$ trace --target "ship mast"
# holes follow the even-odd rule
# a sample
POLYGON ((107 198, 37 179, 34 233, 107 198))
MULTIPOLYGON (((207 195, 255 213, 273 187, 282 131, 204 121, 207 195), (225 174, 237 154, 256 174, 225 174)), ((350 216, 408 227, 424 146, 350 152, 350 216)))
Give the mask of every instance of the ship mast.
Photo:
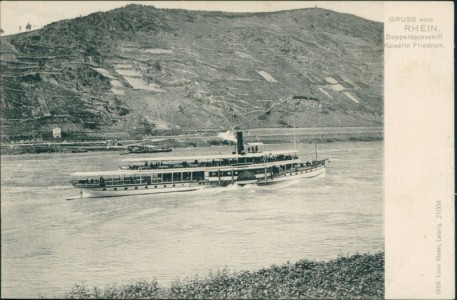
POLYGON ((296 129, 295 122, 295 113, 293 118, 294 124, 293 128, 294 138, 294 147, 295 151, 297 151, 296 140, 296 132, 295 127, 296 129))
POLYGON ((315 159, 317 162, 317 145, 316 140, 314 140, 315 150, 315 159))

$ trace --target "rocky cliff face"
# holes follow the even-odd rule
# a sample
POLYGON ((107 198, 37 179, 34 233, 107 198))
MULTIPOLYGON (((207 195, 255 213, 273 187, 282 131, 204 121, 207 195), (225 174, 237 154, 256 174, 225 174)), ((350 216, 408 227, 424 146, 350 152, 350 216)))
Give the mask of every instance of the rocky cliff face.
POLYGON ((316 8, 270 13, 241 14, 176 10, 160 10, 150 6, 129 5, 123 8, 79 18, 57 22, 38 30, 1 38, 1 105, 2 131, 4 135, 25 135, 50 131, 53 126, 60 126, 69 137, 84 133, 95 133, 105 136, 121 137, 138 134, 152 134, 157 130, 179 128, 189 130, 208 128, 218 129, 291 126, 295 123, 296 127, 380 125, 383 121, 383 25, 354 16, 316 8))

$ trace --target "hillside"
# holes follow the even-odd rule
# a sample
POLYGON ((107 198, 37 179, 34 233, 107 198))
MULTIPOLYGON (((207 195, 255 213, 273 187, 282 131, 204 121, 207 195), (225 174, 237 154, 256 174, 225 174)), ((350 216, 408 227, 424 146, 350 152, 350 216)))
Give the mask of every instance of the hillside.
POLYGON ((151 6, 129 5, 119 9, 50 24, 42 29, 0 38, 2 137, 50 134, 52 128, 59 125, 67 139, 90 135, 122 138, 154 133, 158 130, 193 130, 209 128, 225 130, 231 127, 246 128, 291 126, 295 123, 296 127, 383 125, 383 24, 370 21, 354 16, 317 8, 269 13, 252 13, 248 14, 157 9, 151 6))

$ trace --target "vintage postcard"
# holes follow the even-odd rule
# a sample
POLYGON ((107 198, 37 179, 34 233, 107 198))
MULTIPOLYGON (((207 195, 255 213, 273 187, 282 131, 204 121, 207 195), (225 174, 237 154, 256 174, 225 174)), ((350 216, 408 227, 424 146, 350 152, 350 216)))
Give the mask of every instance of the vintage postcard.
POLYGON ((385 102, 385 199, 386 269, 386 298, 425 298, 448 299, 455 298, 454 225, 454 167, 454 68, 450 61, 453 55, 454 36, 453 27, 454 22, 453 3, 447 2, 436 3, 428 2, 391 3, 386 1, 384 8, 385 102))
POLYGON ((1 192, 1 298, 244 299, 450 299, 455 298, 454 181, 454 21, 453 2, 225 1, 1 1, 0 6, 1 192))

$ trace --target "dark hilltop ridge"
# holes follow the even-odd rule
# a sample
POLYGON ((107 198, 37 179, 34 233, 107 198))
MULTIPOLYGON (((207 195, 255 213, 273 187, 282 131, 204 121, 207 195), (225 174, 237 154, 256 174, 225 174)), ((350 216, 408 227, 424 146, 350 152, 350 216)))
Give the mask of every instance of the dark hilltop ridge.
POLYGON ((307 127, 340 126, 378 126, 383 124, 383 24, 347 14, 316 8, 264 13, 239 13, 209 12, 163 9, 133 4, 122 8, 49 24, 42 29, 1 37, 1 80, 0 95, 1 101, 2 139, 7 140, 18 136, 30 138, 51 134, 53 127, 61 127, 64 138, 77 139, 90 134, 107 138, 126 138, 140 134, 153 135, 162 130, 187 130, 272 127, 307 127))

